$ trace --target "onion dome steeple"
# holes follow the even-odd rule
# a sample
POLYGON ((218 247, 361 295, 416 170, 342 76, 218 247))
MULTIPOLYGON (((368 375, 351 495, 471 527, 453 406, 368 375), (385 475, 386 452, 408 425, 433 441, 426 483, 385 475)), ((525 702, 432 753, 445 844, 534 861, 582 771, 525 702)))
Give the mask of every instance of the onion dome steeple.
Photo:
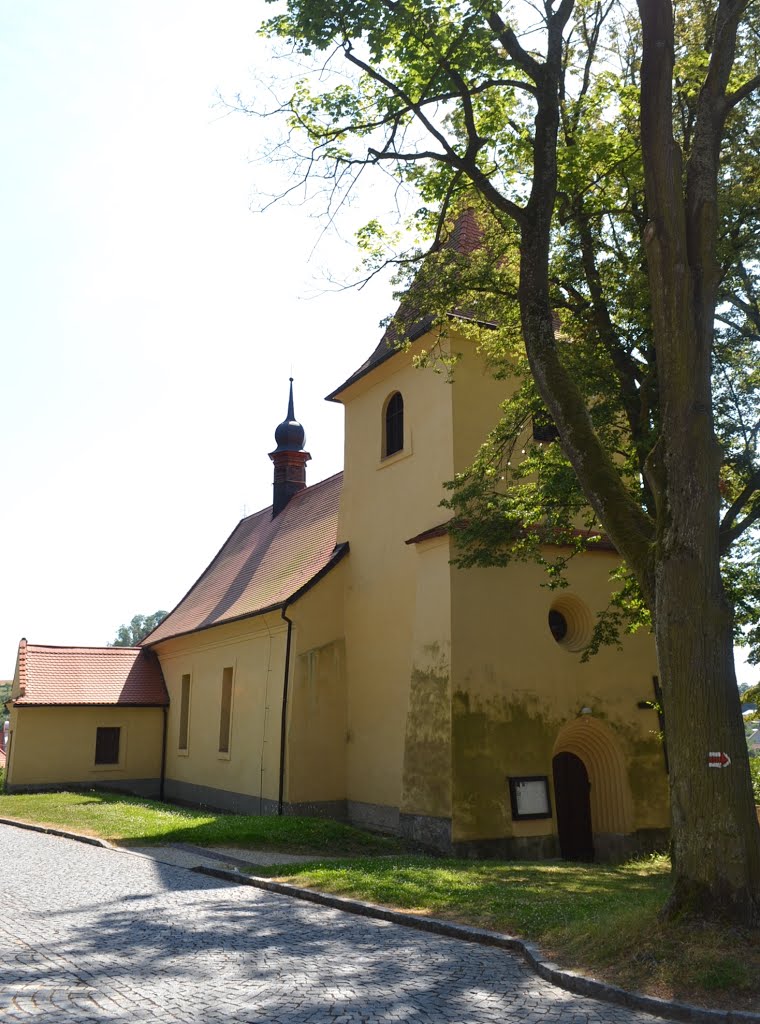
POLYGON ((289 378, 290 384, 288 408, 286 419, 278 425, 275 431, 276 451, 303 451, 305 440, 305 432, 303 427, 295 418, 293 396, 293 377, 289 378))
POLYGON ((272 519, 278 515, 297 492, 306 486, 305 471, 306 462, 310 460, 310 454, 302 449, 305 443, 305 432, 303 426, 295 419, 293 397, 293 378, 290 378, 290 384, 288 408, 286 419, 278 425, 275 431, 275 440, 278 446, 269 456, 274 464, 273 499, 272 519))

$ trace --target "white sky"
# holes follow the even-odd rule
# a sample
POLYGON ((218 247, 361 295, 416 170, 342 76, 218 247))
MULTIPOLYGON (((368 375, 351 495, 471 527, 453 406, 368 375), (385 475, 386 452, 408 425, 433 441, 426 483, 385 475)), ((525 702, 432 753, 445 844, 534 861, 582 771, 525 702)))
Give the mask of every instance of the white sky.
POLYGON ((288 375, 295 376, 296 413, 306 427, 311 483, 342 468, 343 408, 322 399, 364 360, 379 339, 378 320, 392 310, 391 286, 379 282, 360 292, 325 293, 326 270, 348 279, 356 262, 350 227, 314 247, 322 226, 302 208, 278 207, 264 214, 252 213, 257 187, 289 183, 251 160, 273 126, 219 109, 216 95, 251 94, 254 76, 266 75, 271 57, 255 30, 270 10, 263 2, 183 0, 0 0, 0 126, 4 150, 0 196, 0 337, 2 396, 0 407, 0 553, 0 678, 12 677, 19 637, 50 644, 106 644, 132 615, 172 607, 213 556, 242 514, 271 504, 273 430, 286 414, 288 375))
POLYGON ((21 635, 36 643, 103 645, 135 614, 173 608, 242 516, 271 503, 273 431, 286 412, 288 375, 295 376, 296 414, 306 427, 310 483, 342 468, 343 409, 322 399, 363 361, 379 339, 378 321, 394 308, 387 279, 358 291, 326 291, 326 276, 348 279, 356 262, 351 228, 377 213, 377 189, 365 195, 335 233, 318 242, 322 225, 305 208, 278 206, 264 214, 253 213, 257 191, 287 187, 286 173, 252 162, 273 126, 220 109, 216 96, 251 95, 272 67, 271 53, 255 31, 272 9, 260 0, 0 0, 0 130, 4 144, 0 200, 0 468, 0 678, 11 678, 21 635))

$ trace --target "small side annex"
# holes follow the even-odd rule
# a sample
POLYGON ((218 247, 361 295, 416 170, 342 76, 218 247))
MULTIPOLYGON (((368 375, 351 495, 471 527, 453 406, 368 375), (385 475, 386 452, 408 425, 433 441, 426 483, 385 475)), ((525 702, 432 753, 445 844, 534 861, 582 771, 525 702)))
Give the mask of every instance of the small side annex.
POLYGON ((148 650, 136 648, 61 647, 34 645, 22 639, 19 646, 13 685, 8 704, 10 717, 5 786, 8 793, 66 786, 110 788, 152 797, 160 796, 161 763, 168 695, 158 659, 148 650))

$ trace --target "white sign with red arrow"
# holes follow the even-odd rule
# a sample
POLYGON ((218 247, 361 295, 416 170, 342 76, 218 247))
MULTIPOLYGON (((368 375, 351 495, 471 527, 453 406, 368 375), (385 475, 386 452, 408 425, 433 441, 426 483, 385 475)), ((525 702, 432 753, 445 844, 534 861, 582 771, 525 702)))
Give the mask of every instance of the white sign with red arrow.
POLYGON ((731 758, 724 752, 718 751, 708 752, 708 767, 723 768, 728 767, 731 763, 731 758))

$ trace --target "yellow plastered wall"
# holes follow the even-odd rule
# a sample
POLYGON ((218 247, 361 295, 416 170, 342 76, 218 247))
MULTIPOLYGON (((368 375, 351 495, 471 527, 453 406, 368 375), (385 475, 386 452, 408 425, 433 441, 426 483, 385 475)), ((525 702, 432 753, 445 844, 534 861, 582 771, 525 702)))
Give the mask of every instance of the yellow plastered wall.
POLYGON ((411 677, 405 728, 403 774, 402 811, 409 814, 449 818, 451 813, 451 640, 449 542, 445 535, 416 544, 416 597, 413 618, 414 622, 411 677))
POLYGON ((345 634, 348 695, 347 795, 349 800, 396 808, 401 804, 406 724, 415 637, 418 554, 404 541, 441 523, 447 517, 438 504, 444 495, 443 482, 453 477, 451 388, 443 375, 412 367, 412 352, 396 354, 340 396, 346 408, 345 474, 338 539, 351 542, 346 588, 345 634), (386 400, 393 391, 401 392, 404 402, 404 450, 387 458, 382 457, 383 417, 386 400))
POLYGON ((7 776, 7 788, 75 783, 96 784, 100 782, 116 783, 145 779, 158 779, 160 775, 163 723, 163 708, 93 707, 56 707, 13 707, 10 718, 11 745, 7 776), (95 765, 96 731, 98 727, 120 727, 119 762, 116 766, 95 765))
POLYGON ((485 360, 477 351, 474 341, 453 335, 450 342, 451 349, 461 356, 454 369, 453 396, 453 447, 454 469, 457 474, 470 466, 489 433, 498 423, 501 417, 501 405, 515 390, 515 382, 495 379, 485 360))
POLYGON ((166 766, 166 779, 277 801, 279 784, 281 709, 287 632, 287 625, 278 613, 270 613, 161 642, 156 648, 170 697, 166 766), (232 668, 232 696, 229 752, 219 751, 222 680, 226 668, 232 668), (179 736, 182 676, 190 675, 190 690, 187 750, 179 750, 179 736))
POLYGON ((552 592, 540 585, 545 578, 537 565, 516 563, 504 569, 452 570, 453 661, 452 666, 453 714, 454 839, 550 834, 555 827, 551 820, 512 822, 507 784, 508 776, 545 775, 551 781, 553 756, 564 749, 579 755, 589 769, 592 792, 592 828, 598 832, 661 828, 668 826, 667 783, 656 712, 636 706, 653 698, 653 677, 657 672, 654 642, 646 630, 625 639, 623 652, 608 646, 584 664, 579 654, 556 643, 548 627, 548 613, 553 603, 570 597, 587 607, 592 617, 608 605, 610 590, 608 571, 618 563, 614 553, 594 552, 575 559, 568 570, 568 591, 552 592), (580 716, 594 720, 585 731, 574 726, 580 716))
POLYGON ((347 703, 343 625, 343 598, 350 554, 286 611, 294 626, 288 718, 286 770, 286 799, 292 803, 303 803, 344 800, 346 796, 347 703))

